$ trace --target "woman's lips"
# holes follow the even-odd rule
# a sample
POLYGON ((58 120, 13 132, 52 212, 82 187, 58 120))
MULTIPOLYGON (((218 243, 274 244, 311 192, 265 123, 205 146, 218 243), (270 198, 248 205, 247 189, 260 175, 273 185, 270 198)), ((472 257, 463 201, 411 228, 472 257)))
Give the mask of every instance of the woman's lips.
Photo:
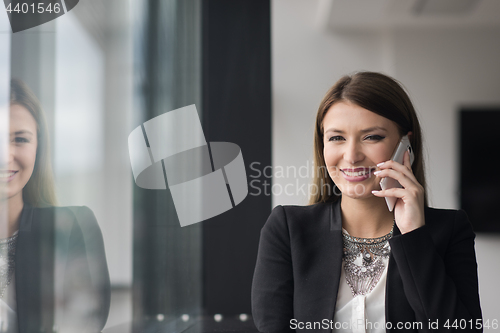
POLYGON ((374 170, 375 169, 365 168, 357 168, 353 169, 343 169, 341 170, 343 178, 350 182, 358 182, 363 181, 369 178, 374 170))
POLYGON ((18 171, 14 171, 8 170, 10 171, 0 171, 0 181, 5 182, 9 182, 13 180, 18 171))

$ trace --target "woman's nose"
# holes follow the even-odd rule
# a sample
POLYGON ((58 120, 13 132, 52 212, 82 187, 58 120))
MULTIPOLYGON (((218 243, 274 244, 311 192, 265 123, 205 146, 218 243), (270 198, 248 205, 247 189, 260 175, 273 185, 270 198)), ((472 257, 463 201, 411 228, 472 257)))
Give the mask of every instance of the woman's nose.
POLYGON ((345 144, 344 158, 347 162, 353 165, 363 160, 364 159, 364 155, 358 143, 356 142, 351 142, 346 145, 345 144))
POLYGON ((14 161, 15 149, 16 148, 10 147, 9 146, 8 152, 8 156, 7 163, 9 163, 9 164, 13 162, 14 161))

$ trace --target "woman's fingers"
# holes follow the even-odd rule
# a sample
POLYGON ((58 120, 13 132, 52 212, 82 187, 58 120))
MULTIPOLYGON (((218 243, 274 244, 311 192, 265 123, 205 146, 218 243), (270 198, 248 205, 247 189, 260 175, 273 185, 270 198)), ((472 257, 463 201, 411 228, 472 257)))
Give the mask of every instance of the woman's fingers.
POLYGON ((373 174, 378 177, 381 178, 389 177, 394 179, 398 181, 404 188, 411 188, 411 187, 416 185, 416 179, 413 178, 415 177, 410 178, 405 174, 399 171, 397 171, 393 169, 386 169, 382 170, 376 171, 373 174))
MULTIPOLYGON (((416 183, 419 183, 415 177, 411 168, 409 153, 410 152, 406 151, 403 158, 403 164, 401 164, 392 160, 387 161, 379 164, 377 166, 380 170, 378 171, 391 170, 391 169, 401 173, 409 179, 416 183)), ((385 177, 382 172, 374 172, 374 174, 380 177, 385 177)), ((395 177, 389 176, 390 177, 399 180, 395 177)), ((399 182, 404 186, 404 183, 399 182)))
POLYGON ((378 196, 387 196, 401 198, 407 197, 409 196, 418 197, 422 195, 424 191, 423 187, 419 183, 413 173, 411 167, 409 152, 408 151, 404 154, 403 165, 392 160, 378 165, 380 169, 373 174, 380 178, 390 177, 398 181, 404 188, 391 189, 379 191, 378 196))
POLYGON ((372 193, 373 194, 376 196, 381 197, 389 197, 404 198, 405 194, 407 194, 405 191, 405 189, 399 188, 389 188, 391 189, 381 190, 373 190, 372 193))
POLYGON ((381 178, 389 177, 394 179, 398 181, 403 187, 402 191, 409 191, 416 196, 424 192, 423 188, 412 175, 411 180, 407 175, 395 170, 391 169, 387 169, 374 172, 374 175, 381 178))
POLYGON ((415 188, 416 189, 396 188, 391 188, 384 190, 376 190, 372 191, 372 195, 379 197, 394 197, 402 200, 406 204, 423 202, 423 189, 415 188))

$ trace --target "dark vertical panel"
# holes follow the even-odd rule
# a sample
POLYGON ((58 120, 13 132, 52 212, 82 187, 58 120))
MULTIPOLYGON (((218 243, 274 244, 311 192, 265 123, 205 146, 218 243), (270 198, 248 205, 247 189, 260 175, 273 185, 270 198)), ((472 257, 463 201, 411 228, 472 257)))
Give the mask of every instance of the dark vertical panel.
MULTIPOLYGON (((242 150, 248 177, 251 162, 260 162, 262 167, 271 165, 271 79, 270 2, 266 0, 212 0, 203 2, 202 18, 203 36, 202 48, 203 98, 203 125, 207 141, 226 141, 238 144, 242 150)), ((242 203, 230 211, 203 222, 203 247, 204 281, 203 285, 204 307, 208 314, 220 313, 226 315, 242 313, 250 313, 250 297, 251 283, 256 257, 260 230, 269 215, 271 207, 271 196, 257 195, 250 193, 242 203)))
POLYGON ((500 221, 496 209, 500 196, 498 192, 500 185, 500 180, 495 174, 496 169, 500 162, 500 158, 496 136, 498 125, 500 121, 500 109, 470 108, 460 111, 460 205, 467 213, 476 232, 493 232, 500 233, 500 221))
MULTIPOLYGON (((175 322, 185 313, 193 317, 201 312, 201 224, 181 228, 179 222, 171 194, 169 190, 149 190, 140 188, 134 185, 134 253, 133 276, 133 315, 135 323, 140 325, 146 319, 154 319, 163 314, 163 323, 175 322)), ((201 76, 199 58, 201 44, 200 29, 200 18, 201 10, 199 0, 150 0, 141 4, 135 14, 139 17, 135 40, 137 54, 134 55, 136 64, 135 73, 136 82, 137 104, 134 127, 139 126, 145 121, 178 108, 192 104, 200 105, 201 76)))

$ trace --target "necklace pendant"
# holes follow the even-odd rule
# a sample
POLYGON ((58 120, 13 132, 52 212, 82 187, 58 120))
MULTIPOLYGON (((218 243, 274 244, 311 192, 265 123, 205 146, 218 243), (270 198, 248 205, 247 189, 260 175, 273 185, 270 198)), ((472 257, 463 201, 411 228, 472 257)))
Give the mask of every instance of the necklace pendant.
POLYGON ((17 231, 14 235, 6 239, 0 239, 0 298, 3 298, 7 289, 7 287, 11 282, 14 273, 15 267, 15 255, 17 239, 17 231))
POLYGON ((390 254, 390 246, 388 241, 392 236, 393 230, 386 235, 378 238, 358 238, 350 236, 347 232, 343 231, 343 252, 344 268, 346 277, 346 281, 350 288, 354 297, 361 295, 365 295, 373 290, 382 275, 386 265, 383 259, 387 259, 390 254))

